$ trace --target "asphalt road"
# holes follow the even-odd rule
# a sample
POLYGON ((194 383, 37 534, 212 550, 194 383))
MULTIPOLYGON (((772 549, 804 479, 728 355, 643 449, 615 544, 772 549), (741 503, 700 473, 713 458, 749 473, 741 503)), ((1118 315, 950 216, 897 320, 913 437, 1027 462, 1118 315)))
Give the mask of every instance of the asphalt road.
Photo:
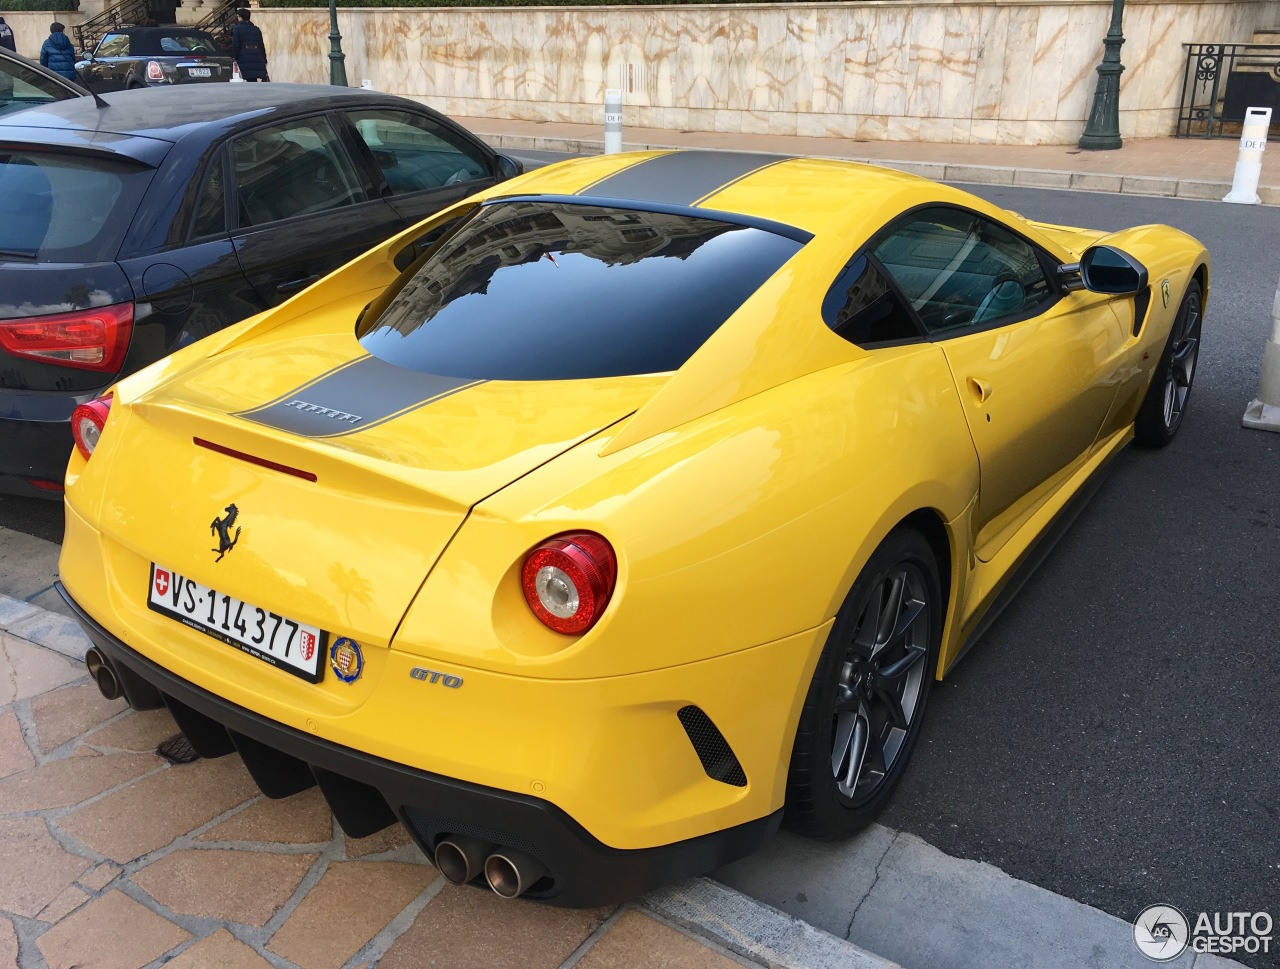
MULTIPOLYGON (((933 697, 914 762, 882 822, 921 837, 949 854, 989 862, 1022 879, 1130 920, 1146 906, 1163 901, 1190 913, 1265 910, 1280 917, 1280 446, 1280 435, 1242 429, 1239 418, 1254 395, 1280 264, 1280 213, 1276 209, 1107 195, 976 188, 992 201, 1044 221, 1109 228, 1152 222, 1167 222, 1199 236, 1211 250, 1213 273, 1200 366, 1183 429, 1171 447, 1155 452, 1132 449, 1011 607, 933 697)), ((1280 967, 1274 947, 1271 956, 1244 957, 1248 965, 1280 967)))
MULTIPOLYGON (((1163 452, 1130 451, 1016 601, 933 697, 914 762, 882 821, 960 857, 990 862, 1012 875, 1130 920, 1151 903, 1172 903, 1188 913, 1268 910, 1280 924, 1280 514, 1280 436, 1240 428, 1240 416, 1254 394, 1280 265, 1280 210, 1113 195, 970 187, 996 203, 1044 221, 1115 229, 1150 222, 1171 223, 1204 239, 1215 261, 1199 371, 1180 437, 1163 452)), ((0 526, 55 541, 62 530, 57 504, 0 497, 0 526)), ((1280 969, 1280 952, 1243 958, 1251 966, 1280 969)))

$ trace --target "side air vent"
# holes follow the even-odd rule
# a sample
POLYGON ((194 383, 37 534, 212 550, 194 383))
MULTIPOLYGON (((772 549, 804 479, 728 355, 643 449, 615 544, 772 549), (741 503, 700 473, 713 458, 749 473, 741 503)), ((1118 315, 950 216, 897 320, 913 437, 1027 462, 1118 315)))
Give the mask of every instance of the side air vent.
POLYGON ((747 783, 747 778, 738 760, 723 735, 703 710, 693 704, 679 710, 677 715, 707 775, 713 779, 733 786, 744 787, 747 783))
POLYGON ((1148 287, 1134 297, 1134 317, 1132 333, 1135 337, 1140 333, 1145 321, 1151 300, 1151 288, 1148 287))

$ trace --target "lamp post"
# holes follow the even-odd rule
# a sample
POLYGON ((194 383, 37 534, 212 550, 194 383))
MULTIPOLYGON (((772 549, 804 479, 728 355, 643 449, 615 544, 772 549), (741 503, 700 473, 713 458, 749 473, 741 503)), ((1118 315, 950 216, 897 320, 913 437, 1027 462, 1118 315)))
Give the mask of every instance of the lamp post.
POLYGON ((338 29, 336 5, 336 0, 329 0, 329 9, 331 29, 329 36, 331 47, 329 55, 330 63, 330 84, 338 86, 348 86, 344 62, 345 58, 341 48, 341 35, 338 29))
POLYGON ((1123 146, 1119 132, 1118 102, 1119 98, 1120 76, 1124 69, 1120 59, 1120 49, 1124 42, 1122 31, 1122 17, 1124 0, 1113 0, 1112 18, 1108 32, 1104 40, 1105 51, 1102 61, 1097 68, 1098 80, 1088 121, 1078 144, 1081 149, 1092 150, 1118 149, 1123 146))

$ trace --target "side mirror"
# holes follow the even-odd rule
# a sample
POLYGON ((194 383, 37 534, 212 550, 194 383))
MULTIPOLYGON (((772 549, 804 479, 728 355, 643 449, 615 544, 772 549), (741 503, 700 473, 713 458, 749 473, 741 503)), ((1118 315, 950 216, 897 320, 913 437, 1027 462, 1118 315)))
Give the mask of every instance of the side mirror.
POLYGON ((1148 287, 1148 271, 1141 263, 1120 249, 1105 245, 1098 245, 1087 248, 1079 263, 1059 267, 1059 274, 1064 290, 1071 291, 1083 288, 1096 293, 1120 296, 1136 295, 1148 287))
POLYGON ((525 169, 523 163, 504 154, 498 154, 496 157, 497 161, 496 165, 498 177, 503 180, 513 178, 524 173, 525 169))

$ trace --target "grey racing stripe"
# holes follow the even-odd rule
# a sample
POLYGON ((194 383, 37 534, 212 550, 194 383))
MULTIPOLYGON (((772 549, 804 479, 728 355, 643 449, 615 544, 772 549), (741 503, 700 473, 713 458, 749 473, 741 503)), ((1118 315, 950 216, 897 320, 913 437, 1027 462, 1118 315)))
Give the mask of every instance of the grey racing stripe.
POLYGON ((580 191, 578 195, 652 202, 675 205, 691 205, 703 201, 729 185, 760 169, 788 160, 788 156, 782 156, 753 153, 709 151, 677 151, 652 158, 608 176, 580 191))
POLYGON ((471 378, 447 377, 416 372, 392 365, 372 356, 364 356, 344 366, 335 369, 264 406, 241 412, 235 415, 254 422, 306 437, 335 437, 355 433, 388 421, 402 414, 481 382, 471 378))

